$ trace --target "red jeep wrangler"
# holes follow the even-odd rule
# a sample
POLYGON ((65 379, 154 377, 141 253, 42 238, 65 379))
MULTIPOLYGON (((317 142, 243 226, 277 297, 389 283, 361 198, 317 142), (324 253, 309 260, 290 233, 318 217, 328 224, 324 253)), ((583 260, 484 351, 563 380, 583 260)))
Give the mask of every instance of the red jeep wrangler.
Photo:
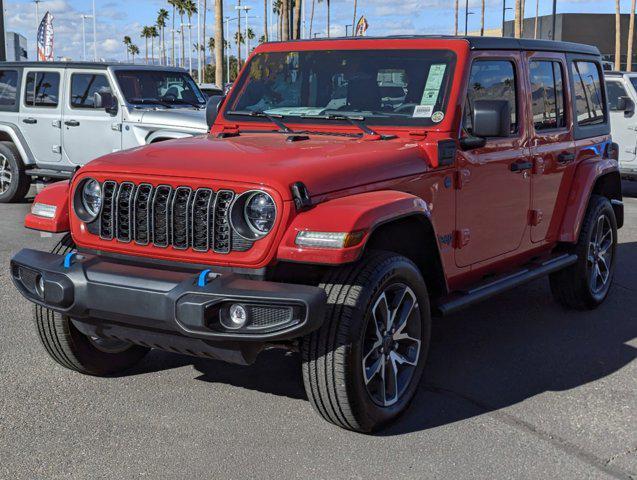
POLYGON ((417 389, 429 347, 431 315, 447 315, 542 276, 549 276, 554 297, 568 308, 596 308, 607 297, 613 278, 617 232, 624 219, 616 144, 612 144, 599 50, 585 45, 499 38, 402 37, 329 40, 263 44, 256 49, 227 98, 215 98, 209 107, 210 135, 156 144, 108 155, 81 168, 70 182, 52 185, 37 196, 25 226, 49 232, 69 232, 52 253, 23 249, 10 262, 16 288, 35 305, 35 322, 48 355, 67 368, 91 375, 106 375, 129 368, 153 348, 250 365, 261 350, 276 347, 300 352, 306 392, 315 409, 327 420, 347 429, 370 432, 404 412, 417 389))

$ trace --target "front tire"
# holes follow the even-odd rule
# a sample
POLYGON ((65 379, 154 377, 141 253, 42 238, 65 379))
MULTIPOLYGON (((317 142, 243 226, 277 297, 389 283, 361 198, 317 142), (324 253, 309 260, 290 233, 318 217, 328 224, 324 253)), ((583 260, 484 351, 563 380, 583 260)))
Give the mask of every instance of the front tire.
POLYGON ((580 310, 595 309, 608 297, 614 274, 617 239, 617 226, 614 211, 608 199, 602 196, 594 195, 590 199, 578 241, 573 250, 578 256, 578 262, 566 268, 550 275, 550 285, 554 298, 565 307, 580 310))
POLYGON ((24 165, 15 146, 11 142, 3 141, 0 144, 0 203, 5 203, 18 202, 24 199, 28 192, 31 184, 30 178, 26 175, 24 165))
MULTIPOLYGON (((87 336, 81 333, 73 324, 70 318, 35 304, 34 315, 35 323, 39 337, 45 349, 51 358, 65 368, 89 375, 101 376, 115 374, 126 370, 137 364, 150 349, 117 340, 87 336)), ((52 253, 64 255, 76 247, 68 234, 53 248, 52 253)))
POLYGON ((387 252, 372 252, 359 263, 333 270, 322 285, 328 296, 326 318, 321 328, 302 340, 303 377, 307 395, 316 411, 326 420, 346 429, 362 432, 373 432, 394 420, 407 409, 416 392, 423 370, 429 346, 431 324, 429 302, 425 283, 417 267, 405 257, 387 252))

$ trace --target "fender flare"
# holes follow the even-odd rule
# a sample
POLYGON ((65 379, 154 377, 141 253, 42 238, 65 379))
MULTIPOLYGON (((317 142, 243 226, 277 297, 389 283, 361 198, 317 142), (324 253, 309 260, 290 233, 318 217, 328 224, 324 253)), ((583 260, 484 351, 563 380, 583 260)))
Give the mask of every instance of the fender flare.
POLYGON ((431 224, 431 213, 426 201, 411 194, 397 191, 384 190, 357 194, 326 201, 306 211, 297 214, 287 228, 277 252, 277 260, 298 263, 337 265, 354 262, 363 254, 367 242, 374 230, 380 226, 394 220, 414 215, 425 217, 431 224), (298 246, 295 242, 297 235, 301 231, 362 233, 362 239, 358 244, 340 249, 312 248, 298 246))
POLYGON ((56 210, 55 214, 53 218, 48 218, 35 215, 32 213, 27 214, 25 218, 25 228, 54 233, 60 233, 70 231, 69 210, 69 199, 70 181, 66 180, 51 184, 44 188, 41 192, 36 195, 33 204, 38 203, 55 206, 56 210))
POLYGON ((35 164, 35 159, 25 139, 20 131, 14 124, 2 122, 0 125, 0 132, 6 133, 10 137, 18 152, 24 165, 31 165, 35 164))
MULTIPOLYGON (((618 164, 616 160, 608 159, 602 159, 596 157, 584 161, 578 166, 574 176, 568 198, 567 203, 558 237, 558 241, 566 243, 576 243, 578 240, 584 217, 592 194, 597 181, 604 176, 615 174, 619 176, 618 164)), ((621 192, 616 200, 621 200, 621 192)))

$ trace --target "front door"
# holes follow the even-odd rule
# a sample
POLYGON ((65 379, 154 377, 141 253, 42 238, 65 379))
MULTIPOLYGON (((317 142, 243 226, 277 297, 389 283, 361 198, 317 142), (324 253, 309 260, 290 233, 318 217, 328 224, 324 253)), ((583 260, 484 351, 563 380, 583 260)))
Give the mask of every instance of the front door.
POLYGON ((634 98, 633 89, 626 86, 622 77, 609 77, 606 77, 607 96, 611 123, 613 141, 619 145, 619 161, 621 166, 637 168, 637 113, 625 113, 625 112, 620 100, 623 97, 627 97, 637 104, 637 98, 634 98))
POLYGON ((510 137, 487 138, 486 146, 460 153, 457 191, 456 214, 456 265, 463 267, 500 256, 519 248, 527 230, 530 201, 530 163, 528 143, 528 129, 526 124, 522 94, 525 90, 521 81, 523 69, 519 52, 512 52, 496 56, 487 53, 475 55, 472 65, 465 107, 463 128, 466 135, 471 135, 472 104, 477 100, 495 100, 508 99, 512 112, 510 137))
POLYGON ((104 70, 90 71, 74 71, 68 75, 66 83, 66 90, 69 94, 65 103, 62 129, 63 141, 63 153, 66 161, 78 165, 82 165, 98 157, 112 152, 121 149, 121 133, 120 110, 114 115, 109 114, 99 102, 103 99, 112 96, 113 91, 108 78, 104 70))
POLYGON ((562 182, 569 182, 575 171, 575 153, 570 110, 566 106, 571 104, 566 96, 566 65, 564 55, 559 53, 530 54, 528 61, 533 135, 531 145, 531 152, 534 164, 532 179, 532 203, 530 217, 532 242, 540 242, 556 235, 562 212, 558 211, 558 205, 566 205, 568 188, 561 188, 562 182), (559 194, 565 196, 558 201, 559 194))
POLYGON ((61 125, 62 109, 61 86, 64 73, 64 69, 33 69, 25 69, 23 74, 22 105, 19 117, 19 123, 20 129, 38 165, 43 166, 61 161, 61 125))

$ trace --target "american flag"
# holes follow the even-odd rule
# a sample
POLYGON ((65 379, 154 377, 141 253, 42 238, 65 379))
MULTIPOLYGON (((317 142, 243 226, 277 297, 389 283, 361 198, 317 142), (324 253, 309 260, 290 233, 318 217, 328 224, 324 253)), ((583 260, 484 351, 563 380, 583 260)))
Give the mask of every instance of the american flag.
POLYGON ((54 37, 53 32, 53 24, 52 26, 53 17, 48 11, 43 18, 39 26, 37 36, 37 55, 39 61, 53 61, 53 41, 54 37))

